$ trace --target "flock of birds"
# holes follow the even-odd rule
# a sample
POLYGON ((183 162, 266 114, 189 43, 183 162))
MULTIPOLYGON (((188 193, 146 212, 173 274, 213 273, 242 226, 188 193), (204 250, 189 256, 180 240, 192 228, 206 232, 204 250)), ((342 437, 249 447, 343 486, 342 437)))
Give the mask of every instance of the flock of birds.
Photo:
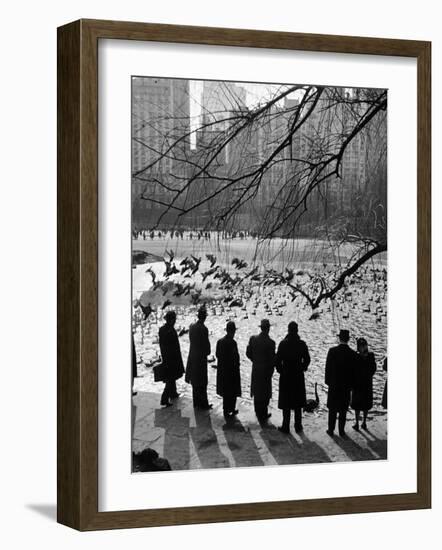
MULTIPOLYGON (((257 288, 268 289, 264 309, 268 315, 283 315, 287 302, 295 302, 304 309, 310 307, 307 296, 314 299, 317 293, 332 287, 339 273, 338 268, 323 263, 320 268, 294 269, 286 266, 282 271, 257 266, 249 267, 247 262, 239 258, 233 258, 229 267, 222 266, 213 254, 207 254, 203 269, 202 258, 192 255, 176 261, 174 252, 170 249, 163 260, 164 270, 161 276, 151 266, 146 269, 151 278, 151 287, 148 296, 163 296, 161 304, 157 307, 143 298, 135 301, 134 307, 140 309, 145 320, 156 311, 160 313, 175 303, 177 298, 187 297, 189 305, 219 305, 222 314, 233 308, 241 308, 247 312, 246 304, 255 304, 249 314, 255 315, 258 306, 262 303, 262 293, 257 292, 257 288)), ((387 289, 387 273, 385 268, 363 265, 357 272, 348 277, 343 288, 325 303, 325 311, 342 309, 341 318, 346 319, 350 316, 349 309, 362 306, 364 312, 376 311, 376 320, 380 321, 387 315, 384 306, 387 289), (373 285, 377 288, 377 296, 369 292, 373 285)), ((321 315, 321 310, 311 312, 310 320, 316 319, 321 315)))
MULTIPOLYGON (((355 328, 363 323, 372 333, 369 344, 378 345, 378 355, 384 352, 382 338, 384 324, 376 325, 386 321, 387 272, 384 267, 374 264, 366 264, 347 279, 343 288, 330 300, 324 301, 318 309, 313 311, 303 293, 317 291, 326 283, 332 285, 339 272, 339 266, 321 263, 304 265, 298 269, 286 267, 280 271, 259 266, 249 266, 247 262, 239 258, 234 258, 228 263, 219 263, 214 255, 208 254, 203 258, 191 255, 178 260, 172 251, 168 251, 161 266, 144 268, 151 288, 134 301, 133 327, 137 348, 143 366, 140 372, 146 372, 162 359, 159 353, 158 328, 163 322, 165 310, 172 305, 177 313, 177 333, 180 338, 188 334, 190 324, 195 319, 198 308, 204 303, 208 313, 208 326, 213 340, 222 336, 226 319, 232 319, 240 325, 238 337, 245 339, 239 346, 244 347, 250 331, 256 330, 260 319, 269 318, 273 326, 274 340, 282 339, 288 317, 296 319, 309 334, 309 346, 316 358, 314 362, 318 369, 323 363, 322 355, 330 344, 327 334, 336 334, 338 326, 355 328), (304 321, 313 323, 307 330, 304 321), (303 292, 295 291, 298 286, 303 292), (332 319, 335 326, 329 326, 332 319)), ((308 399, 305 411, 311 412, 320 406, 316 382, 314 388, 314 399, 308 399)), ((187 351, 188 339, 184 338, 182 344, 183 358, 187 351)), ((311 372, 312 384, 319 374, 315 366, 311 372)), ((213 355, 209 357, 210 365, 216 369, 216 359, 213 355)))

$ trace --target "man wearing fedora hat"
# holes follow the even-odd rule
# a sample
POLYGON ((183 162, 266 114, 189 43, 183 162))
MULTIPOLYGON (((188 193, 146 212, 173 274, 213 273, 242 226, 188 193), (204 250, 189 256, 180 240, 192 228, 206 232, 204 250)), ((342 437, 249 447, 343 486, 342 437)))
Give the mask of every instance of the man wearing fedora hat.
POLYGON ((298 325, 295 321, 291 321, 288 325, 288 332, 285 338, 279 344, 276 356, 276 370, 280 373, 279 384, 279 390, 278 407, 282 410, 283 416, 283 422, 279 430, 285 433, 289 433, 289 427, 291 414, 291 410, 294 410, 295 430, 298 434, 303 431, 302 422, 302 410, 306 405, 306 392, 304 374, 310 363, 310 357, 307 345, 300 337, 298 333, 298 325))
POLYGON ((327 435, 333 436, 337 418, 339 414, 338 427, 340 436, 346 438, 345 431, 346 415, 350 402, 352 383, 353 385, 354 370, 358 360, 357 353, 349 347, 348 343, 350 338, 349 330, 341 329, 338 335, 339 341, 338 345, 329 349, 326 361, 325 376, 325 384, 328 385, 328 395, 327 404, 329 411, 327 435))
POLYGON ((275 364, 275 342, 269 337, 270 327, 270 321, 264 318, 260 323, 261 333, 250 338, 246 352, 247 357, 252 361, 251 390, 251 395, 254 399, 254 403, 255 413, 259 421, 263 424, 272 415, 268 413, 268 407, 272 394, 272 380, 275 364))
POLYGON ((207 311, 204 305, 199 308, 197 315, 198 320, 189 327, 189 334, 190 346, 186 369, 185 381, 192 385, 193 401, 194 408, 205 410, 211 409, 212 405, 208 403, 207 387, 208 383, 207 358, 210 353, 211 349, 208 330, 205 325, 205 321, 207 317, 207 311))
POLYGON ((159 328, 159 341, 160 349, 164 371, 164 380, 165 384, 160 403, 163 406, 171 406, 170 401, 179 397, 176 386, 176 382, 184 373, 184 368, 179 340, 175 327, 176 319, 176 312, 172 310, 168 310, 164 316, 165 324, 159 328))
POLYGON ((226 421, 232 420, 238 413, 236 406, 236 401, 241 395, 240 360, 237 344, 235 340, 236 324, 232 321, 228 321, 226 327, 226 335, 217 342, 216 349, 216 356, 218 361, 217 368, 217 381, 216 379, 217 394, 223 398, 223 411, 226 421))

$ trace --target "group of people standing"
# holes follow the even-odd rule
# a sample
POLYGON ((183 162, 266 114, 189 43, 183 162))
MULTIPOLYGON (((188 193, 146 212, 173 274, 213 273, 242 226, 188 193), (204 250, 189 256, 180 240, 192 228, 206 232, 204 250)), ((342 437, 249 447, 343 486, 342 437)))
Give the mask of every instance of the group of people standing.
MULTIPOLYGON (((264 318, 260 324, 260 333, 250 337, 245 355, 252 361, 251 384, 251 395, 254 401, 255 414, 260 423, 265 424, 271 415, 268 409, 272 393, 272 380, 275 369, 279 374, 279 385, 278 408, 282 410, 283 422, 278 429, 286 434, 290 432, 291 411, 294 411, 294 427, 296 432, 302 432, 302 413, 307 404, 304 374, 310 363, 309 347, 299 336, 297 323, 293 321, 288 324, 287 334, 277 347, 270 335, 270 322, 264 318)), ((338 336, 339 344, 328 351, 325 369, 325 383, 328 387, 327 405, 329 410, 327 433, 333 437, 337 420, 340 437, 345 437, 346 414, 350 405, 355 411, 355 430, 360 430, 360 414, 363 414, 361 427, 366 430, 367 414, 373 405, 373 392, 372 381, 376 368, 374 354, 369 352, 367 341, 363 338, 357 339, 357 351, 352 350, 348 344, 350 337, 349 330, 341 330, 338 336)), ((189 328, 190 348, 186 368, 183 362, 178 335, 175 329, 176 313, 172 310, 165 312, 165 324, 159 329, 159 342, 163 365, 165 386, 161 398, 161 406, 170 406, 172 401, 179 397, 175 382, 185 374, 185 381, 192 385, 193 404, 196 409, 208 410, 212 408, 207 396, 208 376, 208 357, 211 351, 208 329, 205 324, 207 312, 204 306, 198 310, 197 319, 189 328)), ((236 326, 232 320, 226 323, 225 336, 217 341, 216 348, 217 368, 216 393, 223 398, 223 411, 226 421, 232 420, 238 413, 236 402, 241 393, 240 356, 235 338, 236 326)))
POLYGON ((349 405, 355 412, 355 423, 352 427, 359 432, 360 426, 360 412, 363 416, 361 427, 367 430, 367 419, 368 411, 373 407, 373 386, 372 382, 376 369, 376 361, 373 353, 369 351, 366 338, 357 338, 357 352, 350 348, 348 344, 350 337, 349 330, 339 330, 339 344, 328 351, 325 370, 325 382, 328 387, 328 395, 327 404, 329 411, 328 426, 327 433, 333 437, 337 419, 339 434, 345 438, 346 417, 349 405))

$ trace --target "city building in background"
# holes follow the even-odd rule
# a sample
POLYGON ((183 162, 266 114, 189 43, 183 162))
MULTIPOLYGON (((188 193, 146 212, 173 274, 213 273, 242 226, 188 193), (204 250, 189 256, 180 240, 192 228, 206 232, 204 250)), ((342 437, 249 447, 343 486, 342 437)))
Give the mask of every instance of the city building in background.
POLYGON ((132 375, 132 472, 141 472, 383 460, 387 458, 388 411, 387 407, 388 303, 387 222, 387 90, 298 84, 272 84, 137 77, 132 79, 132 262, 131 285, 132 375))
MULTIPOLYGON (((257 124, 252 123, 256 106, 271 101, 268 85, 262 85, 262 97, 258 84, 253 84, 254 106, 248 100, 247 84, 218 81, 192 81, 181 79, 133 77, 132 155, 133 223, 137 228, 152 225, 152 211, 164 229, 171 224, 187 227, 198 222, 201 227, 210 228, 211 218, 207 203, 197 206, 177 220, 168 204, 170 198, 175 197, 174 207, 179 208, 215 191, 219 204, 225 199, 226 193, 216 191, 224 179, 235 179, 237 174, 252 174, 269 158, 266 168, 259 176, 259 184, 245 203, 239 207, 229 222, 232 227, 260 232, 256 219, 270 215, 282 205, 289 195, 288 188, 292 185, 301 191, 309 162, 318 164, 327 160, 326 155, 336 154, 351 131, 352 124, 371 96, 371 90, 326 87, 315 107, 305 117, 307 108, 301 105, 302 93, 289 95, 269 106, 257 124), (289 147, 284 141, 292 125, 303 115, 306 121, 291 135, 289 147), (191 102, 196 110, 197 115, 191 116, 191 102), (186 184, 190 180, 194 183, 187 189, 186 184), (210 169, 203 168, 209 162, 210 169)), ((387 163, 386 151, 387 139, 386 111, 380 111, 350 140, 337 164, 336 173, 327 179, 327 184, 310 192, 305 211, 296 224, 296 235, 313 235, 324 226, 324 220, 328 220, 331 228, 335 225, 341 226, 343 217, 349 231, 368 230, 372 221, 370 212, 378 208, 377 216, 385 218, 387 163)), ((233 185, 229 187, 230 196, 243 191, 233 185)))

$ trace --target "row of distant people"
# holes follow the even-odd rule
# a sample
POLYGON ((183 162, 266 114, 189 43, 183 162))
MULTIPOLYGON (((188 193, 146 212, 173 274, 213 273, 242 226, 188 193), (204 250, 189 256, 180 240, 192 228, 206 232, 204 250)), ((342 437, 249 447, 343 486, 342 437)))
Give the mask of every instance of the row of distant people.
MULTIPOLYGON (((297 322, 289 322, 287 335, 277 346, 270 336, 270 321, 264 318, 260 324, 260 333, 250 337, 245 355, 252 361, 250 394, 253 398, 255 412, 259 422, 266 423, 271 415, 268 410, 272 392, 272 379, 275 369, 279 374, 278 408, 282 410, 283 420, 280 431, 289 434, 291 411, 294 411, 294 426, 297 433, 302 431, 302 411, 312 412, 320 404, 315 383, 315 399, 307 400, 304 375, 310 363, 310 356, 307 344, 299 336, 297 322)), ((338 345, 329 349, 325 367, 325 383, 328 387, 327 404, 329 413, 327 433, 333 437, 337 420, 339 433, 344 438, 347 411, 350 405, 356 411, 354 429, 359 430, 361 411, 363 415, 361 427, 366 430, 367 415, 373 404, 373 379, 376 369, 375 355, 369 351, 367 341, 363 338, 357 338, 357 352, 349 346, 350 335, 348 330, 341 330, 338 335, 338 345)), ((186 367, 183 362, 178 335, 175 329, 176 314, 172 309, 166 312, 165 323, 159 330, 159 343, 162 360, 160 377, 165 384, 161 399, 161 406, 171 406, 173 400, 179 398, 175 382, 185 374, 185 381, 192 385, 193 406, 202 410, 209 410, 213 407, 208 401, 207 389, 208 381, 208 357, 211 351, 208 329, 205 324, 207 312, 203 305, 198 311, 197 320, 189 328, 190 347, 186 367)), ((240 358, 235 338, 236 326, 232 320, 226 324, 226 335, 216 342, 217 369, 216 386, 217 394, 223 398, 223 411, 226 421, 233 421, 237 414, 236 401, 241 394, 240 358)), ((382 403, 386 408, 386 387, 382 403)), ((386 371, 386 359, 383 366, 386 371)))
POLYGON ((258 236, 257 232, 249 231, 226 231, 216 232, 204 230, 185 230, 181 229, 163 230, 139 229, 133 229, 132 236, 135 239, 141 239, 145 240, 158 238, 162 239, 166 238, 197 239, 206 239, 210 240, 214 236, 219 236, 224 239, 233 239, 237 238, 242 239, 246 238, 250 236, 254 238, 258 236))

